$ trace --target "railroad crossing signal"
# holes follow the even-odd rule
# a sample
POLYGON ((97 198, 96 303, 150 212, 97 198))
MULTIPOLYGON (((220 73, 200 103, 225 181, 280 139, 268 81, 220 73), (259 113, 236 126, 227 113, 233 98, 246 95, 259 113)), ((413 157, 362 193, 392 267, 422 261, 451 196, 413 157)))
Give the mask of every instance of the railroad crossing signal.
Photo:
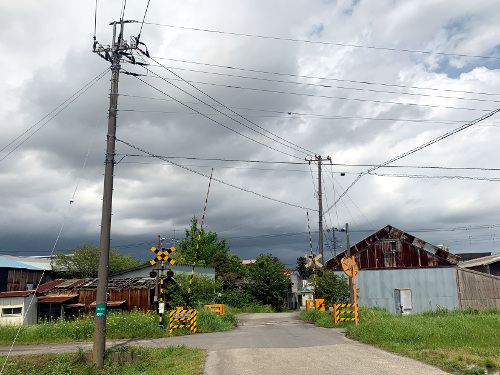
POLYGON ((156 258, 150 261, 150 265, 154 265, 159 261, 165 261, 171 264, 172 266, 175 262, 175 260, 171 259, 169 256, 172 252, 176 250, 175 247, 171 247, 170 249, 162 248, 163 252, 154 247, 153 246, 150 250, 157 254, 156 258))
POLYGON ((307 254, 304 256, 310 260, 308 264, 306 264, 306 268, 313 266, 322 267, 322 265, 319 261, 319 259, 323 256, 320 254, 315 257, 312 255, 307 255, 307 254))

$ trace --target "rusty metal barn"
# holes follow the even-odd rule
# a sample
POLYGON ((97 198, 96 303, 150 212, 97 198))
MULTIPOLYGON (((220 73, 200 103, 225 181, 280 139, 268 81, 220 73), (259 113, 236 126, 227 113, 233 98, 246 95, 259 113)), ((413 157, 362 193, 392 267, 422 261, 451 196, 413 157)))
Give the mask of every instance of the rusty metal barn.
MULTIPOLYGON (((350 248, 350 255, 354 256, 360 270, 356 278, 360 305, 383 307, 394 313, 402 313, 421 312, 439 307, 451 309, 472 306, 483 307, 500 306, 500 277, 482 274, 472 276, 457 268, 460 258, 452 253, 445 247, 432 245, 410 234, 388 225, 359 242, 350 248)), ((348 255, 347 250, 326 262, 326 268, 339 275, 343 275, 341 261, 348 255)))

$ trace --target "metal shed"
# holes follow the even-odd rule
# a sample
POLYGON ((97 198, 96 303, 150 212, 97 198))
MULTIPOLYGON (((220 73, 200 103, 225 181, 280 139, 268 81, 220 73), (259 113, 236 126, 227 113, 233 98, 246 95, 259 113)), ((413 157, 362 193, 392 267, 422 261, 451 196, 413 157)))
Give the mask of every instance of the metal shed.
MULTIPOLYGON (((411 312, 421 312, 432 309, 438 306, 451 309, 460 307, 457 280, 457 267, 459 257, 449 252, 447 248, 433 245, 392 226, 388 225, 354 245, 350 249, 350 255, 354 256, 360 270, 356 278, 358 293, 358 303, 369 307, 380 306, 394 313, 411 312)), ((338 274, 343 274, 341 262, 343 258, 347 256, 347 250, 326 262, 327 268, 338 274)))

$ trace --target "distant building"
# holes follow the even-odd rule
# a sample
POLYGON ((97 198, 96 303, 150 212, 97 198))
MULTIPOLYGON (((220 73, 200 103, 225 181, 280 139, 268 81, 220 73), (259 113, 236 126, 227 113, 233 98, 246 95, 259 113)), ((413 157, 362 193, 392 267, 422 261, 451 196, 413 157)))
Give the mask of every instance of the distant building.
POLYGON ((490 255, 466 261, 460 264, 458 268, 463 268, 500 277, 500 254, 493 254, 495 255, 490 255))
POLYGON ((24 291, 33 289, 36 286, 52 279, 51 257, 32 257, 22 256, 0 255, 0 292, 13 291, 24 291))

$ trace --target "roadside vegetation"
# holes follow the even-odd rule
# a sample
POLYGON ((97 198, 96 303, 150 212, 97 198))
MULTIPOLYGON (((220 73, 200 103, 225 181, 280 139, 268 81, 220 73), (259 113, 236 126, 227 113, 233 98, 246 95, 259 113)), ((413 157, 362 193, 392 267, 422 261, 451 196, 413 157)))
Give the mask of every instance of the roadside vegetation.
MULTIPOLYGON (((83 316, 74 318, 74 320, 58 320, 50 323, 44 322, 31 326, 0 326, 0 345, 11 345, 16 337, 16 344, 36 344, 54 342, 87 341, 93 340, 94 328, 94 316, 83 316)), ((170 336, 168 325, 168 315, 164 314, 163 318, 164 328, 159 328, 159 315, 152 312, 133 311, 135 312, 109 313, 106 322, 106 339, 139 338, 157 338, 170 336)), ((198 332, 202 333, 232 330, 237 322, 236 318, 229 308, 224 317, 205 311, 202 305, 198 307, 198 332)), ((188 329, 175 329, 172 335, 179 335, 190 334, 188 329)))
MULTIPOLYGON (((360 341, 437 366, 444 370, 457 374, 471 375, 480 374, 491 374, 500 372, 500 309, 482 310, 472 308, 465 310, 456 310, 438 309, 418 314, 406 315, 394 315, 383 309, 362 307, 359 311, 359 323, 357 327, 352 321, 336 325, 344 328, 347 336, 360 341)), ((302 319, 315 322, 319 327, 334 327, 333 319, 328 316, 328 312, 314 311, 305 312, 301 314, 302 319)))
POLYGON ((5 366, 2 373, 6 375, 35 373, 39 375, 114 375, 199 375, 203 373, 206 351, 201 349, 193 349, 183 346, 162 348, 124 347, 107 351, 103 370, 97 370, 83 351, 73 353, 42 355, 12 356, 5 362, 5 358, 1 358, 0 366, 5 366), (121 361, 114 363, 112 359, 112 352, 133 352, 142 355, 142 359, 134 363, 125 363, 121 361))

